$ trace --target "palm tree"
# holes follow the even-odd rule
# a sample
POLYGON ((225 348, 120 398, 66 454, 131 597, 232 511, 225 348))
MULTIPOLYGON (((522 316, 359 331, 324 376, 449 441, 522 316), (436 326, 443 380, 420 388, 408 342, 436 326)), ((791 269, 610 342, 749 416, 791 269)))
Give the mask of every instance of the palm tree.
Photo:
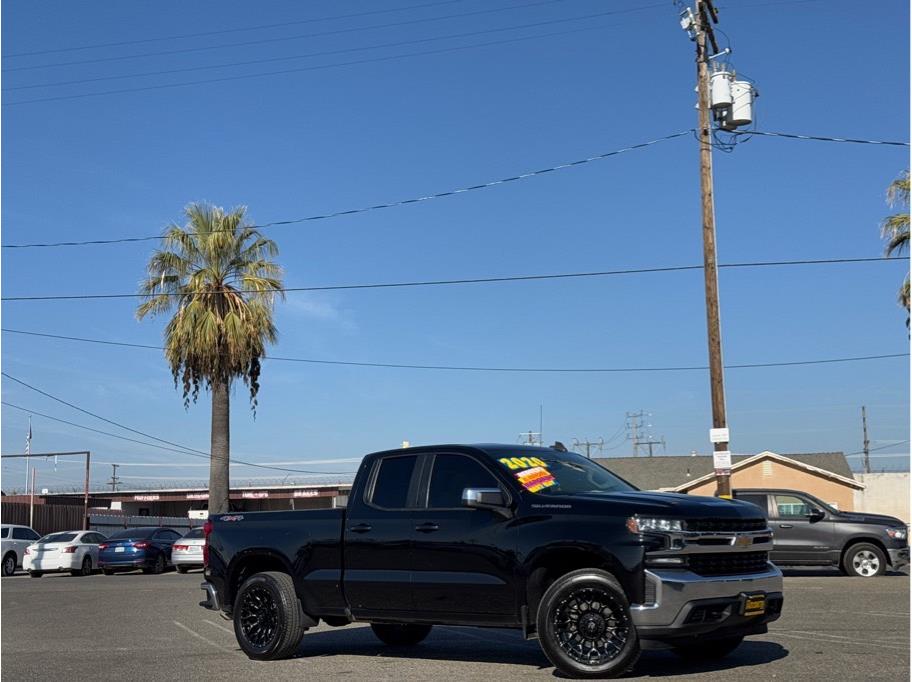
POLYGON ((139 286, 144 299, 135 312, 138 319, 175 311, 165 329, 165 356, 177 385, 181 383, 185 408, 197 400, 201 385, 212 393, 209 513, 221 513, 229 510, 229 399, 232 382, 240 377, 249 389, 251 406, 255 413, 262 357, 267 344, 276 342, 277 331, 273 321, 273 308, 276 294, 282 296, 281 268, 273 261, 278 252, 276 244, 263 236, 246 222, 244 206, 230 211, 204 203, 192 203, 183 210, 188 223, 184 228, 173 223, 165 232, 161 248, 152 255, 147 266, 147 277, 139 286))
MULTIPOLYGON (((887 256, 895 254, 901 255, 909 249, 910 222, 909 206, 910 194, 910 177, 908 169, 891 183, 887 191, 887 202, 892 207, 896 206, 905 207, 905 210, 884 219, 881 226, 882 237, 887 241, 885 252, 887 256)), ((909 313, 910 307, 910 279, 908 273, 898 293, 898 301, 909 313)), ((907 313, 907 328, 909 325, 909 317, 907 313)))

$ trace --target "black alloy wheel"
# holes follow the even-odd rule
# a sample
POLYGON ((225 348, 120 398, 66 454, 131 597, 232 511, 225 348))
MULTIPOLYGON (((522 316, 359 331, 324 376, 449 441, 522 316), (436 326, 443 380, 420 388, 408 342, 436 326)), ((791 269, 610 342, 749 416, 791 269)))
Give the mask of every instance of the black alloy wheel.
POLYGON ((2 567, 2 575, 6 577, 12 576, 15 572, 17 561, 16 555, 12 552, 10 552, 3 558, 2 567))
POLYGON ((611 574, 597 569, 582 569, 558 578, 547 590, 539 606, 537 625, 541 646, 551 662, 563 673, 573 677, 606 678, 621 675, 633 667, 639 655, 639 643, 624 591, 611 574))
POLYGON ((258 660, 275 660, 288 657, 295 652, 307 628, 304 623, 305 617, 296 593, 291 576, 285 573, 269 571, 253 575, 242 584, 234 603, 233 616, 235 633, 240 646, 249 657, 258 660))
POLYGON ((243 599, 240 604, 240 615, 241 627, 247 640, 256 648, 264 648, 270 644, 276 635, 278 623, 278 607, 270 591, 264 587, 257 586, 245 592, 243 599))

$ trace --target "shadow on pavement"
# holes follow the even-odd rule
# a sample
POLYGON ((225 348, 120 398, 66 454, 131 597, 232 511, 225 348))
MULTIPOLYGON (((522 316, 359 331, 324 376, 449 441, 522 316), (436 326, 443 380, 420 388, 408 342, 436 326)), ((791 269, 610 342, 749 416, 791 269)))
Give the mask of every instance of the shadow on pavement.
MULTIPOLYGON (((517 633, 505 630, 487 630, 480 628, 454 628, 437 626, 425 642, 414 646, 390 647, 379 642, 368 627, 344 627, 332 630, 306 633, 294 658, 301 659, 339 655, 447 661, 464 661, 521 665, 540 670, 553 668, 535 640, 526 641, 517 633)), ((698 663, 685 661, 668 651, 647 651, 643 653, 636 667, 628 677, 672 677, 735 669, 740 671, 786 657, 789 650, 778 643, 748 640, 732 654, 722 660, 698 663)), ((554 677, 564 677, 555 671, 554 677)))

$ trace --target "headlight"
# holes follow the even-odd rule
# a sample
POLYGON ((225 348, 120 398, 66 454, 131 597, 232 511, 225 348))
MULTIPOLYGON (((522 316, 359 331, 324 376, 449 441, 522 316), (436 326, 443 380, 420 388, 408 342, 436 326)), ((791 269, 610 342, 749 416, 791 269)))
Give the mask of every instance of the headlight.
POLYGON ((905 540, 907 536, 907 528, 889 528, 885 531, 890 538, 898 540, 905 540))
POLYGON ((627 527, 632 533, 655 532, 660 532, 683 531, 682 522, 679 520, 631 517, 627 522, 627 527))

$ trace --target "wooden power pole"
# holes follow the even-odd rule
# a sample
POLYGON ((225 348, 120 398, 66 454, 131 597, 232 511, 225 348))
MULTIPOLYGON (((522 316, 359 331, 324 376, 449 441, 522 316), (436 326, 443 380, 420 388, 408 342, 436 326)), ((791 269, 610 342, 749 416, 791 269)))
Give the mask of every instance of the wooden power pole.
MULTIPOLYGON (((712 153, 713 143, 710 111, 708 42, 716 54, 718 51, 710 19, 715 20, 715 11, 710 0, 695 0, 697 84, 698 94, 698 124, 697 135, 699 144, 702 222, 706 310, 712 409, 712 424, 714 429, 727 429, 719 304, 713 186, 712 153)), ((730 468, 715 468, 717 489, 716 496, 731 499, 730 468)), ((725 452, 729 450, 728 438, 713 443, 715 452, 725 452)))
POLYGON ((865 473, 871 473, 870 462, 870 451, 869 447, 870 443, 868 437, 866 418, 866 407, 862 405, 863 438, 863 468, 865 473))

